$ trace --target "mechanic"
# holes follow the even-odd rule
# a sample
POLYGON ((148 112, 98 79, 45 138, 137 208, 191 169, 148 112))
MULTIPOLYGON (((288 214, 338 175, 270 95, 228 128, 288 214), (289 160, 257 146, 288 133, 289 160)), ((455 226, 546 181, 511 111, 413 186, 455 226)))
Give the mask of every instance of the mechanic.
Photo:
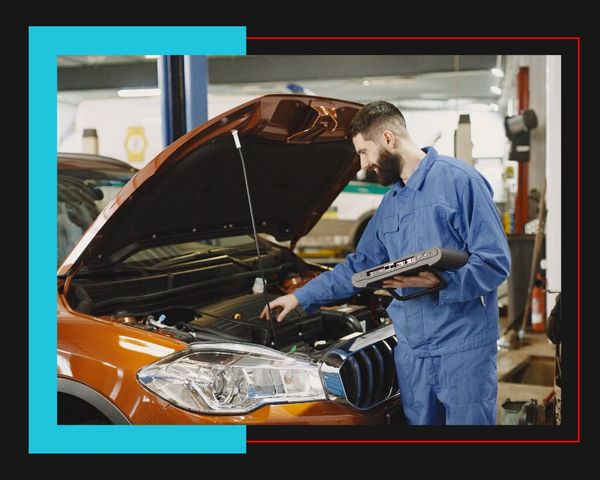
MULTIPOLYGON (((359 290, 351 284, 353 273, 435 246, 465 251, 470 255, 467 264, 458 270, 441 272, 448 286, 444 289, 406 301, 393 300, 387 308, 398 340, 394 353, 399 389, 408 424, 451 424, 494 425, 496 421, 497 373, 497 341, 499 334, 497 288, 510 272, 510 255, 507 241, 489 183, 477 170, 461 160, 440 154, 432 147, 419 148, 410 137, 402 114, 392 103, 377 101, 365 105, 354 117, 348 129, 363 169, 375 171, 381 185, 394 185, 385 196, 365 230, 355 251, 333 269, 323 273, 293 293, 277 298, 269 303, 270 310, 279 312, 276 318, 278 322, 299 305, 309 313, 328 303, 351 296, 359 290)), ((417 276, 397 276, 385 280, 383 288, 396 288, 401 296, 438 285, 439 281, 431 272, 422 272, 417 276)), ((260 317, 268 320, 268 309, 265 305, 260 317)))

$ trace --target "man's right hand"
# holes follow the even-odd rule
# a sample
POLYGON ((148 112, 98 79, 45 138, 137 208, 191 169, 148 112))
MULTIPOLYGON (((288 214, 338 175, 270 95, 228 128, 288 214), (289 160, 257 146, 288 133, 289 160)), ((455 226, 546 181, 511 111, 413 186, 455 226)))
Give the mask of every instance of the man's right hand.
POLYGON ((264 320, 269 320, 269 307, 271 311, 271 314, 276 318, 277 322, 281 322, 287 315, 297 307, 299 303, 294 294, 288 294, 272 301, 264 307, 259 317, 264 320))

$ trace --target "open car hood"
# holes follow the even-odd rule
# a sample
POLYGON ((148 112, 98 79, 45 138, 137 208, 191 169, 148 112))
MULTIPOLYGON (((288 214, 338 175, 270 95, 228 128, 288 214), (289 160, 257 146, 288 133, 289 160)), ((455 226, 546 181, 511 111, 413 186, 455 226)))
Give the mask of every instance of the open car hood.
POLYGON ((280 241, 291 240, 293 244, 309 231, 359 168, 359 161, 347 132, 348 125, 362 105, 335 99, 301 95, 267 95, 241 105, 212 119, 176 140, 139 171, 104 209, 60 267, 58 274, 64 276, 83 263, 90 269, 116 262, 141 248, 192 240, 253 233, 240 155, 230 131, 238 130, 247 174, 257 231, 270 234, 280 241))

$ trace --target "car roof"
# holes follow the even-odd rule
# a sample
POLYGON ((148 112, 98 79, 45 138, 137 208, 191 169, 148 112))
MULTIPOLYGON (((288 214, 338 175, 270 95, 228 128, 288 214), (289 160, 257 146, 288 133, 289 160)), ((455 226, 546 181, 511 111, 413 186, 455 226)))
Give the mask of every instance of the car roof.
POLYGON ((64 152, 58 152, 58 170, 67 170, 72 169, 76 170, 85 169, 100 169, 137 171, 137 168, 126 162, 110 157, 92 154, 64 152))

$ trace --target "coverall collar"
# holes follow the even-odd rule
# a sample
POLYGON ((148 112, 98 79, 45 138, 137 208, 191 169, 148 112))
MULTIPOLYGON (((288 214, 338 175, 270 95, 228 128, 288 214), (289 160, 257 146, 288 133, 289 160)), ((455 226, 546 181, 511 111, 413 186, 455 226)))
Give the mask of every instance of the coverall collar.
POLYGON ((423 183, 428 172, 437 158, 438 154, 436 150, 432 147, 425 147, 421 149, 426 153, 426 156, 422 159, 414 173, 410 177, 406 185, 401 179, 394 184, 394 191, 400 192, 405 187, 415 190, 419 190, 423 183))

